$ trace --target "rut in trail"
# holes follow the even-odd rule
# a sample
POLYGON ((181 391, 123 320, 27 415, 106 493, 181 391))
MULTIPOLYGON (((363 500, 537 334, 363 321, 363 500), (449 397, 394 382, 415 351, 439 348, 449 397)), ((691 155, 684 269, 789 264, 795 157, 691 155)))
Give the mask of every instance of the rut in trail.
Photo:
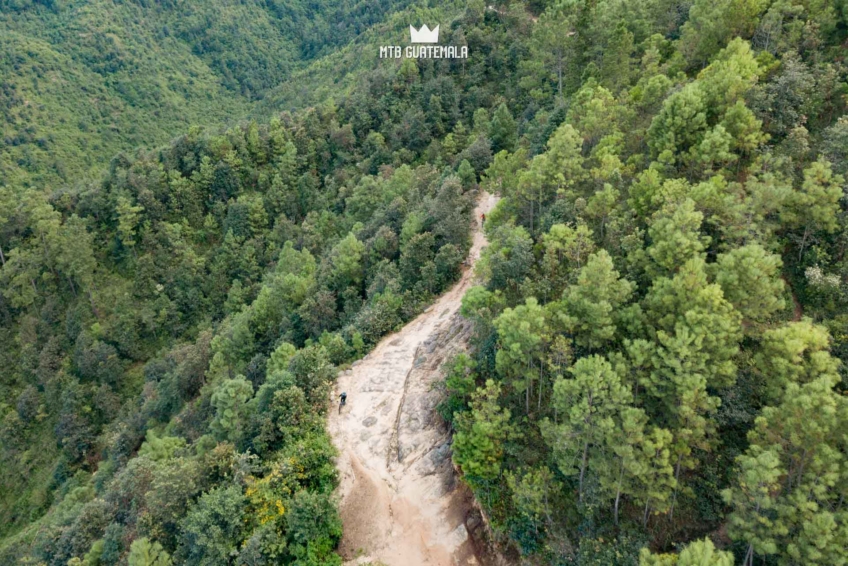
POLYGON ((460 281, 423 313, 396 333, 385 337, 368 356, 340 375, 337 382, 337 393, 347 392, 347 404, 339 413, 335 408, 330 412, 329 430, 339 453, 341 512, 344 528, 340 551, 347 564, 383 563, 389 566, 437 565, 444 566, 479 564, 464 522, 470 507, 470 495, 457 483, 450 459, 449 436, 434 409, 440 400, 431 385, 439 378, 442 361, 466 347, 469 325, 458 314, 462 297, 472 283, 473 266, 486 242, 480 227, 480 217, 495 205, 497 198, 484 192, 475 211, 473 244, 460 281))

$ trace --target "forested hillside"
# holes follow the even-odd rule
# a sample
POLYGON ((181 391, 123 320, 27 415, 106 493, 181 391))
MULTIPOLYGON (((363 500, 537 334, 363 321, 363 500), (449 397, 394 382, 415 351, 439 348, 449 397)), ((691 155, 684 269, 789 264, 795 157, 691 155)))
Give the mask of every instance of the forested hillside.
POLYGON ((483 184, 504 197, 485 223, 490 245, 481 261, 484 284, 466 293, 462 313, 476 321, 476 352, 451 364, 442 412, 455 426, 453 457, 491 519, 497 537, 512 544, 532 564, 730 565, 737 564, 823 565, 848 564, 848 352, 846 340, 846 227, 848 10, 843 2, 696 1, 690 5, 667 1, 570 3, 545 11, 534 25, 520 67, 520 89, 526 105, 512 108, 526 134, 519 140, 504 135, 483 184), (541 138, 533 130, 548 100, 554 107, 541 138))
POLYGON ((456 278, 467 248, 471 205, 479 184, 503 198, 485 222, 490 246, 479 263, 481 283, 465 296, 462 313, 475 324, 474 349, 448 365, 441 413, 454 432, 453 459, 488 516, 496 541, 532 564, 626 565, 843 564, 848 560, 848 345, 845 177, 848 173, 848 8, 843 1, 761 0, 612 0, 524 3, 471 1, 452 18, 454 4, 436 2, 413 21, 344 3, 289 9, 296 4, 262 2, 257 32, 229 49, 228 31, 242 31, 254 3, 2 3, 1 62, 29 78, 3 72, 7 128, 33 135, 4 145, 0 186, 0 368, 0 563, 57 565, 339 564, 334 550, 341 528, 332 494, 337 481, 323 416, 335 372, 420 310, 456 278), (410 24, 441 24, 441 44, 468 45, 469 60, 381 60, 349 39, 379 20, 363 41, 372 46, 410 24), (97 181, 64 184, 55 159, 77 172, 89 171, 117 149, 161 144, 168 120, 184 134, 157 150, 118 153, 97 181), (191 126, 227 121, 240 109, 275 116, 220 131, 191 126), (138 27, 137 34, 87 34, 88 25, 138 27), (47 55, 59 39, 79 46, 78 55, 47 55), (305 101, 315 106, 279 113, 305 101))
POLYGON ((382 336, 416 313, 457 276, 469 243, 470 211, 478 177, 491 160, 490 137, 499 135, 485 115, 512 94, 487 64, 482 46, 494 46, 507 29, 496 20, 485 24, 479 13, 444 27, 443 40, 461 42, 462 26, 492 27, 474 61, 390 61, 361 78, 360 95, 215 134, 194 128, 162 149, 115 156, 101 181, 50 190, 3 187, 0 219, 2 354, 2 481, 0 563, 156 564, 155 560, 185 564, 338 563, 333 550, 341 529, 332 495, 337 479, 323 417, 335 368, 361 356, 382 336))
POLYGON ((362 32, 410 3, 406 0, 384 1, 364 0, 301 2, 296 0, 248 1, 155 1, 3 0, 0 4, 0 110, 3 120, 0 183, 33 186, 72 182, 98 175, 116 152, 142 146, 153 147, 197 125, 235 124, 254 110, 255 101, 291 77, 292 72, 354 40, 362 32))

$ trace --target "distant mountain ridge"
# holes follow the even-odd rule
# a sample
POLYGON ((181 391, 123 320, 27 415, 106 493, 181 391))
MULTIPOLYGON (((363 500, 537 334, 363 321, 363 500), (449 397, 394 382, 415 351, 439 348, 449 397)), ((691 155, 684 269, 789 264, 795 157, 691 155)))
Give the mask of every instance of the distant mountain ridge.
POLYGON ((307 63, 343 47, 369 27, 410 4, 409 0, 383 2, 375 0, 315 1, 248 0, 244 2, 203 0, 188 2, 180 0, 107 2, 2 0, 0 6, 0 111, 3 119, 0 158, 0 185, 49 188, 96 177, 115 153, 164 143, 192 125, 217 126, 232 124, 246 117, 256 103, 307 63))

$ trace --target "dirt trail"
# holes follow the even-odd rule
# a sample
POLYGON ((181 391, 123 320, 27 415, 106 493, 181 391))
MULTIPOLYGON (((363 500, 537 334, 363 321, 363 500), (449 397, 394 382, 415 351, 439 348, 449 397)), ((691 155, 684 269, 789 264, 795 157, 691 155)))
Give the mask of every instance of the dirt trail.
POLYGON ((445 566, 478 564, 465 525, 470 496, 456 484, 450 460, 449 439, 435 412, 438 396, 431 385, 440 378, 439 367, 443 361, 466 346, 470 326, 457 315, 463 294, 472 284, 473 266, 486 242, 479 225, 481 214, 490 211, 498 199, 484 192, 477 206, 472 248, 460 281, 423 313, 398 332, 384 338, 369 355, 338 377, 337 392, 348 392, 348 404, 339 414, 334 408, 329 416, 329 430, 339 453, 341 512, 344 528, 340 551, 347 564, 381 563, 390 566, 436 565, 445 566))

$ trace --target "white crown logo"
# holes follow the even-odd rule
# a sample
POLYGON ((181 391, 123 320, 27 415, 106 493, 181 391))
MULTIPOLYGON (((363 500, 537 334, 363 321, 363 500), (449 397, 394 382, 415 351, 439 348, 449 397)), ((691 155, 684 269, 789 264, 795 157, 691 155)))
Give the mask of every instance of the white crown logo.
POLYGON ((409 25, 411 40, 412 43, 424 43, 429 44, 438 43, 439 39, 439 24, 431 31, 425 23, 420 30, 416 30, 413 26, 409 25))

